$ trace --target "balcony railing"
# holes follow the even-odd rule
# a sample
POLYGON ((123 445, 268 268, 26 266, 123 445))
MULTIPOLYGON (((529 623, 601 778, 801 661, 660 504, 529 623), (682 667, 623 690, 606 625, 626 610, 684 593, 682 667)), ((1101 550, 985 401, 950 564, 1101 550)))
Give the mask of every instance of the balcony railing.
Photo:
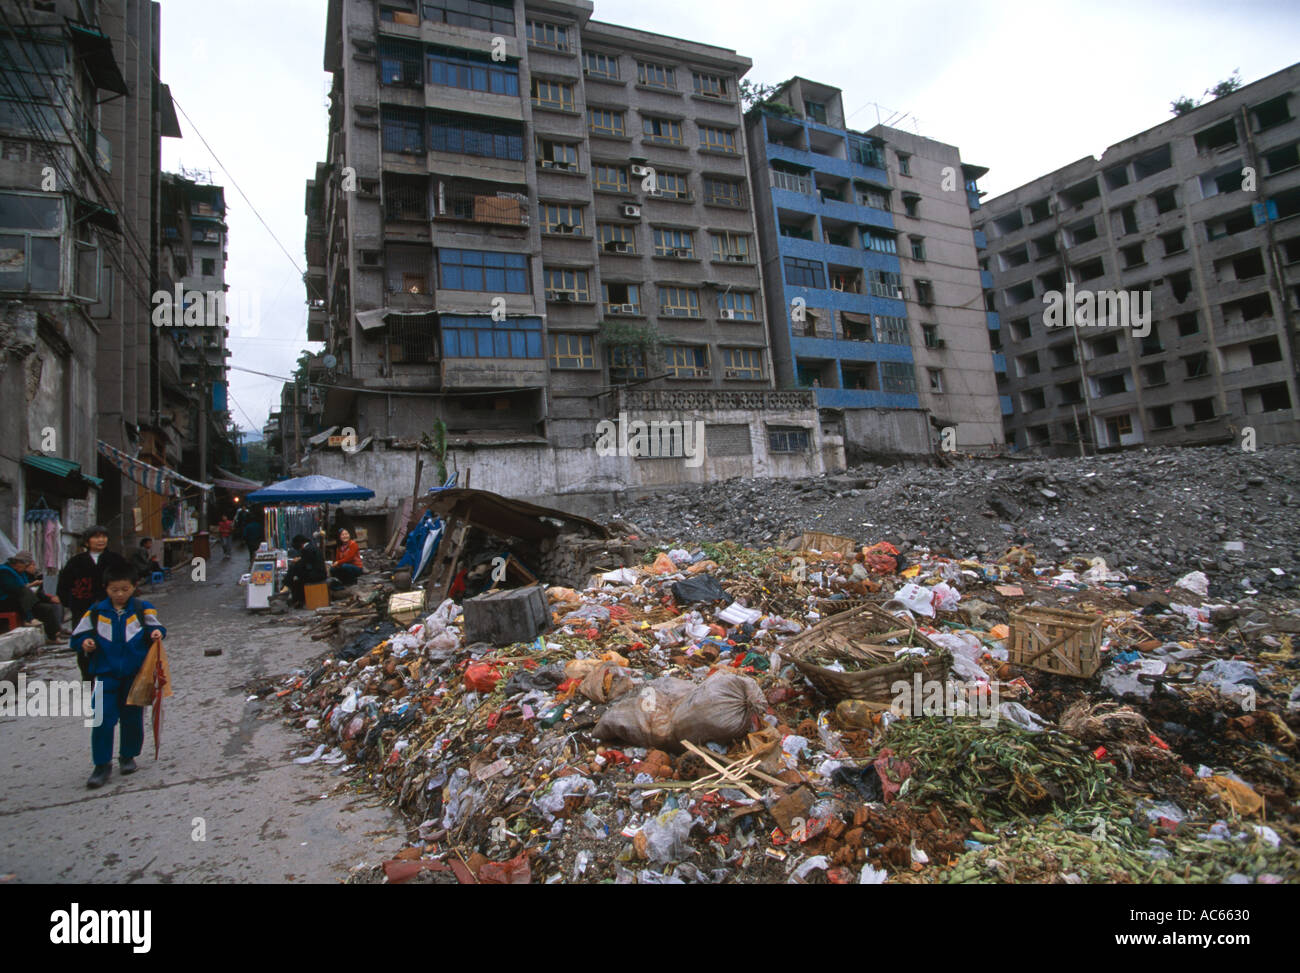
POLYGON ((773 188, 777 188, 808 195, 814 195, 815 189, 813 181, 810 177, 796 175, 777 170, 771 170, 773 188))

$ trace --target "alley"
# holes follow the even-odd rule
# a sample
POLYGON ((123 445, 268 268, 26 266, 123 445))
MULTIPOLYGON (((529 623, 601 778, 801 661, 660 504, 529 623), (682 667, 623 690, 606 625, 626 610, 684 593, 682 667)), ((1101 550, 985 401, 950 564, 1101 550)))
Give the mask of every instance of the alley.
MULTIPOLYGON (((208 581, 199 584, 177 570, 167 584, 141 594, 155 604, 166 626, 176 694, 165 702, 162 752, 155 761, 150 730, 136 776, 123 778, 116 772, 102 791, 88 791, 83 784, 90 771, 89 732, 80 718, 0 718, 0 773, 9 786, 0 791, 0 873, 22 883, 217 882, 333 882, 362 859, 373 861, 401 846, 400 825, 387 809, 343 789, 333 767, 294 765, 303 744, 257 701, 246 704, 243 686, 260 677, 283 672, 305 662, 314 647, 296 626, 273 625, 244 609, 239 577, 247 562, 239 556, 224 562, 218 554, 209 564, 208 581), (203 657, 204 649, 222 648, 221 656, 203 657)), ((76 679, 73 655, 48 651, 27 664, 28 678, 76 679)))

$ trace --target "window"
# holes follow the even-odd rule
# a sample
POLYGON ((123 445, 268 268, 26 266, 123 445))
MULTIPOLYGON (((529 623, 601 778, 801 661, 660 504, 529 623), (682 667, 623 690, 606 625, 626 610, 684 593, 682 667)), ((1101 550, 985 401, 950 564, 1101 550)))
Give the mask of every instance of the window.
POLYGON ((757 321, 754 296, 752 292, 732 291, 719 292, 718 301, 720 318, 749 321, 757 321))
POLYGON ((381 106, 381 119, 382 147, 385 152, 421 153, 425 151, 424 141, 423 112, 418 109, 405 108, 393 106, 381 106))
POLYGON ((785 279, 788 284, 816 288, 825 288, 825 271, 822 262, 786 256, 785 261, 785 279))
POLYGON ((1234 146, 1238 144, 1238 138, 1234 120, 1230 118, 1194 135, 1194 140, 1198 153, 1203 153, 1234 146))
POLYGON ((1182 357, 1188 379, 1193 379, 1207 376, 1209 373, 1209 360, 1208 353, 1203 352, 1195 355, 1182 357))
POLYGON ((728 80, 721 76, 697 72, 692 72, 693 87, 695 94, 707 97, 722 99, 728 99, 728 80))
POLYGON ((1176 189, 1170 188, 1152 195, 1156 204, 1158 214, 1162 214, 1177 208, 1176 189))
POLYGON ((1152 429, 1166 429, 1173 426, 1172 408, 1169 406, 1162 406, 1149 409, 1148 413, 1152 429))
POLYGON ((762 354, 760 349, 750 348, 720 348, 721 353, 724 379, 762 379, 762 354))
POLYGON ((540 21, 530 20, 526 24, 527 41, 530 46, 545 48, 557 51, 566 52, 571 51, 568 26, 540 21))
POLYGON ((214 258, 202 258, 201 263, 201 272, 203 276, 214 276, 216 271, 214 258))
POLYGON ((494 293, 529 293, 528 256, 521 254, 441 248, 438 253, 442 287, 447 289, 494 293))
POLYGON ((1124 261, 1123 268, 1126 270, 1146 264, 1143 243, 1138 243, 1121 249, 1121 255, 1124 261))
POLYGON ((693 246, 693 233, 688 231, 657 228, 653 230, 654 252, 656 256, 691 258, 695 256, 693 246))
POLYGON ((868 277, 869 291, 872 296, 890 298, 899 300, 903 299, 902 279, 900 274, 886 271, 868 270, 868 277))
POLYGON ((63 223, 63 200, 61 196, 0 193, 0 291, 59 292, 60 286, 61 238, 63 223))
POLYGON ((710 234, 713 259, 740 263, 746 263, 750 261, 750 247, 748 235, 726 232, 715 232, 710 234))
POLYGON ((847 340, 873 342, 874 337, 870 315, 861 315, 850 312, 840 312, 842 338, 847 340))
POLYGON ((1255 119, 1255 131, 1261 132, 1285 123, 1293 118, 1290 114, 1287 102, 1289 96, 1284 94, 1250 109, 1250 113, 1255 119))
POLYGON ((858 201, 859 205, 881 210, 887 212, 891 210, 890 194, 884 191, 872 189, 865 189, 858 192, 858 201))
POLYGON ((400 293, 414 295, 426 295, 431 293, 429 282, 429 270, 432 253, 428 247, 388 246, 385 252, 384 264, 386 279, 386 289, 388 293, 400 293))
POLYGON ((490 55, 435 47, 430 49, 427 56, 429 84, 504 95, 519 96, 518 63, 493 61, 490 55))
POLYGON ((379 43, 380 83, 386 86, 420 86, 423 82, 421 44, 384 38, 379 43))
POLYGON ((664 347, 664 364, 668 376, 679 378, 707 378, 710 373, 707 347, 701 346, 668 345, 664 347))
POLYGON ((810 439, 808 430, 800 427, 767 426, 769 452, 787 454, 808 452, 810 447, 810 439))
POLYGON ((563 370, 570 369, 596 369, 593 336, 588 334, 566 333, 551 333, 550 338, 550 363, 553 368, 563 370))
POLYGON ((643 136, 646 141, 659 142, 676 145, 683 144, 681 125, 679 121, 671 119, 643 116, 643 136))
POLYGON ((1180 337, 1189 337, 1199 332, 1199 325, 1196 312, 1190 312, 1177 317, 1178 332, 1180 337))
POLYGON ((716 177, 704 176, 703 180, 704 190, 704 200, 705 204, 726 206, 739 208, 745 206, 745 196, 742 182, 716 177))
POLYGON ((589 119, 589 130, 591 134, 618 137, 625 137, 625 113, 619 110, 592 108, 588 111, 589 119))
POLYGON ((810 120, 822 124, 827 124, 827 114, 825 104, 817 102, 805 100, 804 104, 805 116, 810 120))
POLYGON ((929 385, 929 389, 932 393, 943 394, 942 377, 942 370, 938 369, 927 369, 929 385))
POLYGON ((604 309, 607 314, 641 314, 641 306, 639 285, 634 283, 606 282, 602 284, 602 294, 604 309))
POLYGON ((1212 396, 1195 400, 1191 400, 1189 404, 1192 406, 1193 418, 1193 422, 1201 422, 1213 420, 1215 416, 1214 400, 1212 396))
POLYGON ((881 169, 885 168, 885 164, 882 151, 877 143, 861 139, 849 137, 849 155, 850 161, 862 165, 881 169))
POLYGON ((443 353, 446 358, 525 358, 540 359, 544 357, 542 340, 541 319, 537 317, 508 317, 497 322, 489 316, 464 316, 442 314, 440 318, 443 340, 443 353))
POLYGON ((524 138, 522 125, 479 117, 434 112, 430 119, 430 150, 467 155, 520 161, 524 160, 524 138))
POLYGON ((593 184, 594 189, 621 192, 625 193, 629 192, 629 184, 628 169, 625 167, 596 164, 592 165, 593 184))
POLYGON ((902 196, 905 209, 905 214, 911 218, 919 218, 919 207, 920 197, 916 195, 906 193, 902 196))
POLYGON ((645 86, 669 89, 674 89, 676 85, 674 68, 649 62, 637 62, 637 83, 645 86))
POLYGON ((396 316, 389 318, 383 335, 385 348, 379 353, 391 364, 422 364, 438 361, 440 332, 433 324, 432 315, 423 314, 410 316, 396 316))
POLYGON ((648 377, 643 349, 635 346, 610 346, 607 351, 611 382, 616 382, 648 377))
POLYGON ((634 228, 626 224, 597 224, 597 238, 603 251, 613 253, 635 254, 636 250, 634 228))
POLYGON ((22 53, 15 49, 15 42, 5 33, 0 35, 0 100, 0 127, 16 132, 30 132, 42 140, 46 138, 45 131, 59 132, 62 118, 66 115, 59 87, 67 83, 54 77, 62 78, 64 71, 64 49, 62 40, 58 44, 36 43, 25 38, 21 43, 22 53), (33 63, 43 66, 40 73, 33 71, 27 59, 29 54, 33 63), (49 74, 45 73, 47 63, 49 74))
POLYGON ((699 292, 693 288, 671 286, 659 287, 659 315, 664 316, 691 317, 696 318, 700 317, 699 292))
POLYGON ((538 206, 541 220, 542 232, 548 234, 585 234, 584 219, 584 207, 580 205, 556 203, 543 203, 538 206))
POLYGON ((1293 143, 1263 154, 1266 173, 1271 176, 1300 165, 1300 143, 1293 143))
POLYGON ((531 85, 531 100, 534 107, 557 110, 574 111, 574 86, 570 83, 546 80, 534 76, 531 85))
POLYGON ((910 338, 907 319, 903 317, 876 315, 875 318, 878 340, 882 343, 905 345, 910 344, 910 338))
POLYGON ((567 302, 590 302, 589 278, 587 270, 564 268, 545 268, 544 274, 545 300, 550 301, 567 302))
POLYGON ((927 323, 922 325, 923 343, 926 348, 935 349, 943 347, 940 343, 938 336, 938 329, 937 325, 927 323))
POLYGON ((924 238, 914 236, 910 238, 912 258, 919 261, 926 261, 926 256, 924 238))
POLYGON ((735 130, 718 128, 710 126, 699 125, 699 146, 701 150, 729 153, 737 153, 735 130))
POLYGON ((690 194, 686 176, 682 173, 668 172, 661 170, 656 170, 656 187, 653 195, 675 199, 686 200, 690 198, 690 194))
POLYGON ((514 37, 516 32, 513 0, 436 0, 422 4, 424 20, 514 37))
POLYGON ((538 138, 536 142, 536 153, 539 166, 545 169, 557 169, 569 171, 576 171, 578 167, 578 145, 538 138))
POLYGON ((613 80, 618 80, 620 76, 617 56, 594 51, 584 50, 584 74, 590 78, 601 78, 613 80))
POLYGON ((870 230, 863 234, 863 245, 868 249, 883 253, 892 254, 897 254, 897 244, 896 237, 892 234, 881 231, 870 230))
POLYGON ((910 167, 910 162, 911 156, 899 153, 897 156, 899 174, 905 176, 911 176, 910 167))

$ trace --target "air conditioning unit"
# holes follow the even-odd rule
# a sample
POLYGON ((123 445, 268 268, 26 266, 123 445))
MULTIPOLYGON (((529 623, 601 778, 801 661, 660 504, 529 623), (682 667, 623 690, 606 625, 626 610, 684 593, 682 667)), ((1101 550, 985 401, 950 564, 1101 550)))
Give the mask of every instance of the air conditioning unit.
POLYGON ((649 175, 651 171, 651 167, 633 164, 630 170, 632 176, 643 177, 649 175))
POLYGON ((575 294, 572 292, 555 292, 554 299, 560 302, 572 302, 575 298, 575 294))
POLYGON ((935 349, 942 349, 946 348, 946 339, 936 339, 932 346, 935 349))
POLYGON ((562 223, 560 223, 553 225, 552 229, 554 233, 570 234, 576 231, 573 225, 562 223))
POLYGON ((742 377, 741 371, 737 369, 726 369, 724 372, 724 378, 738 378, 742 377))
POLYGON ((722 308, 720 311, 720 318, 724 320, 736 320, 736 313, 734 309, 726 308, 722 308))
POLYGON ((742 254, 736 254, 727 254, 725 260, 732 262, 738 262, 740 263, 747 262, 747 256, 742 254))
POLYGON ((609 304, 608 309, 609 313, 616 314, 630 314, 635 313, 635 305, 629 304, 609 304))
POLYGON ((639 219, 641 216, 641 206, 634 204, 623 204, 621 211, 623 217, 631 219, 639 219))
POLYGON ((631 253, 631 245, 623 241, 607 241, 604 245, 605 252, 626 253, 631 253))
POLYGON ((687 249, 677 248, 672 251, 673 256, 680 258, 690 258, 692 255, 692 251, 687 249))

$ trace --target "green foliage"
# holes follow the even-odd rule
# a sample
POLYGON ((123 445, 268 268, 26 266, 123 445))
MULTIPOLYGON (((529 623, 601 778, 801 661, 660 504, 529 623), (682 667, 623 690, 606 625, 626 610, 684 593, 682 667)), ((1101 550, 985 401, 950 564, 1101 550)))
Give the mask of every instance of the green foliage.
POLYGON ((653 326, 627 321, 601 321, 598 341, 607 346, 626 347, 637 347, 651 353, 660 346, 661 336, 653 326))
POLYGON ((1189 112, 1198 107, 1198 102, 1185 96, 1180 96, 1178 99, 1170 103, 1172 113, 1176 116, 1180 116, 1189 112))
POLYGON ((1211 88, 1206 90, 1205 94, 1209 95, 1212 98, 1218 98, 1231 93, 1239 89, 1243 83, 1238 69, 1234 69, 1233 74, 1228 78, 1220 82, 1211 88))
POLYGON ((447 449, 446 436, 447 428, 444 420, 438 419, 434 424, 432 435, 425 433, 421 435, 421 445, 430 451, 437 464, 437 486, 442 486, 448 478, 448 473, 445 461, 447 449))

